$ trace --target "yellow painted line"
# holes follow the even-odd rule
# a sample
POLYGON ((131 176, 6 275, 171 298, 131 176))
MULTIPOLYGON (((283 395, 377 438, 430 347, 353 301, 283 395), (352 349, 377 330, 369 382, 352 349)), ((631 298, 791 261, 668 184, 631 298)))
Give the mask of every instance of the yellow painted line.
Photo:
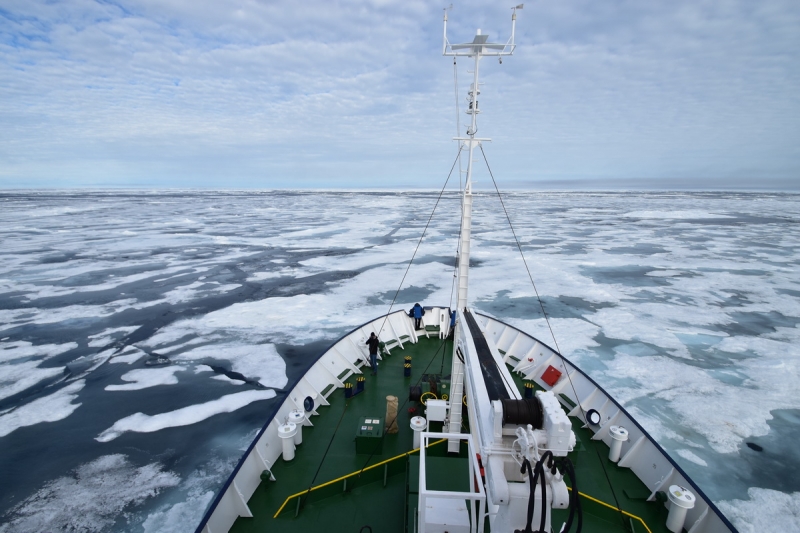
MULTIPOLYGON (((338 482, 383 465, 401 458, 406 457, 412 454, 419 452, 419 448, 398 455, 362 469, 310 488, 298 493, 292 495, 287 498, 272 518, 276 518, 283 510, 288 503, 293 499, 338 482)), ((446 441, 448 439, 440 439, 440 440, 430 443, 427 448, 446 441)))
MULTIPOLYGON (((629 517, 637 520, 641 523, 648 533, 652 533, 652 532, 642 518, 638 516, 632 514, 600 500, 589 495, 579 491, 578 494, 582 497, 593 501, 613 510, 618 511, 625 515, 629 517)), ((571 486, 566 488, 570 491, 572 490, 571 486)))

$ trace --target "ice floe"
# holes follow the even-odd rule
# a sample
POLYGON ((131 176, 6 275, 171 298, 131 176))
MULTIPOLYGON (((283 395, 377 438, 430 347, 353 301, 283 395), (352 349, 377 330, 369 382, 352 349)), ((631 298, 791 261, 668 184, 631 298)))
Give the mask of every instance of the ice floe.
POLYGON ((132 346, 128 346, 119 354, 114 356, 110 359, 110 363, 121 363, 132 364, 142 358, 147 356, 148 354, 143 351, 142 350, 132 346))
POLYGON ((230 365, 232 370, 241 374, 247 378, 256 380, 265 387, 282 388, 287 384, 286 367, 285 363, 272 344, 215 344, 191 349, 172 358, 177 361, 204 362, 208 360, 227 361, 230 365))
POLYGON ((708 463, 696 454, 690 450, 686 449, 677 449, 676 453, 683 458, 691 462, 704 467, 708 466, 708 463))
POLYGON ((119 420, 111 427, 101 433, 95 440, 102 442, 108 442, 115 439, 124 433, 130 431, 144 433, 154 432, 167 428, 184 426, 196 423, 221 413, 231 412, 257 401, 273 398, 277 394, 272 390, 259 390, 257 391, 245 391, 224 396, 218 399, 168 412, 155 415, 147 415, 143 413, 136 413, 119 420))
POLYGON ((235 385, 242 385, 246 382, 245 381, 234 379, 231 378, 225 375, 220 374, 220 375, 213 376, 212 379, 213 379, 226 382, 235 385))
POLYGON ((138 390, 161 385, 170 385, 179 383, 175 373, 186 370, 184 366, 172 365, 172 366, 148 369, 137 369, 126 373, 121 376, 122 380, 130 383, 119 385, 106 385, 105 391, 129 391, 138 390))
POLYGON ((63 373, 63 367, 41 367, 41 362, 77 347, 77 343, 73 342, 58 344, 34 345, 27 341, 0 341, 0 399, 6 398, 26 390, 44 381, 55 377, 63 373))
POLYGON ((97 334, 88 336, 89 339, 88 346, 93 347, 103 347, 125 335, 138 329, 140 326, 121 326, 123 327, 109 328, 97 334))
POLYGON ((47 422, 53 422, 68 418, 82 403, 73 403, 77 398, 77 394, 85 387, 85 380, 79 380, 59 389, 53 393, 17 407, 0 416, 0 437, 4 437, 19 428, 47 422))
POLYGON ((168 303, 173 305, 178 303, 190 301, 200 297, 225 293, 240 287, 240 284, 229 284, 221 285, 215 282, 209 283, 198 281, 172 290, 166 293, 164 300, 168 303))

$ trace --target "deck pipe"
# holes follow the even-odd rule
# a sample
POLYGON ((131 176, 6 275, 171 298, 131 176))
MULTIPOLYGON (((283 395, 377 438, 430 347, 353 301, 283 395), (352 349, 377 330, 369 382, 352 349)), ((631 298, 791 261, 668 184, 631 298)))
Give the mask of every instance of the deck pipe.
POLYGON ((404 377, 410 377, 411 375, 411 364, 409 363, 405 363, 404 366, 404 377))

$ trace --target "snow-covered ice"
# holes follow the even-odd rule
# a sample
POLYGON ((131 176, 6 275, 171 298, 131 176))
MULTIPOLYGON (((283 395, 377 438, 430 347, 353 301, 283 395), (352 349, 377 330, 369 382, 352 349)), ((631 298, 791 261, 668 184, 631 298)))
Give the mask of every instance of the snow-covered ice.
POLYGON ((190 406, 173 411, 150 416, 143 413, 136 413, 118 421, 110 428, 102 432, 96 439, 100 442, 108 442, 129 431, 144 433, 150 433, 168 428, 184 426, 196 423, 221 413, 230 413, 253 402, 273 398, 277 394, 272 390, 265 391, 247 391, 231 394, 202 404, 190 406))
POLYGON ((48 395, 17 407, 5 413, 0 416, 0 438, 21 427, 30 426, 45 422, 54 422, 69 417, 81 404, 76 402, 78 392, 85 387, 85 380, 79 380, 67 385, 48 395))
POLYGON ((169 366, 158 368, 133 370, 121 376, 122 380, 129 383, 117 385, 107 385, 104 390, 111 391, 133 391, 161 385, 170 385, 178 383, 178 379, 175 375, 176 372, 180 372, 187 369, 181 366, 169 366))

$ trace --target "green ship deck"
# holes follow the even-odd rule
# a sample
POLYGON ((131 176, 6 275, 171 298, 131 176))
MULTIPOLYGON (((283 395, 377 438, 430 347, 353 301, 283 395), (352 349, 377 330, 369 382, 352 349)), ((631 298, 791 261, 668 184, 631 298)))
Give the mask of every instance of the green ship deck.
MULTIPOLYGON (((425 408, 408 401, 410 387, 418 383, 423 373, 449 375, 453 342, 422 337, 417 344, 406 344, 404 349, 395 348, 380 364, 378 376, 371 376, 365 367, 365 387, 362 393, 346 401, 343 390, 337 390, 328 398, 331 406, 320 409, 320 415, 312 418, 313 427, 305 427, 295 459, 289 463, 279 459, 272 469, 277 482, 263 481, 248 502, 253 518, 238 518, 231 530, 236 533, 282 531, 302 532, 341 531, 358 532, 364 526, 370 526, 373 532, 412 533, 417 531, 413 520, 417 503, 418 451, 412 451, 412 431, 409 425, 410 418, 420 413, 409 413, 409 407, 425 408), (364 418, 385 418, 387 394, 399 397, 398 433, 360 442, 361 451, 379 441, 382 450, 372 453, 356 453, 356 435, 364 418), (412 356, 412 376, 403 377, 404 356, 412 356)), ((624 531, 666 533, 667 510, 662 502, 646 502, 650 490, 630 471, 607 460, 608 448, 601 442, 591 440, 592 431, 580 428, 581 422, 572 418, 578 444, 570 456, 575 466, 583 511, 583 530, 591 532, 624 531), (609 479, 614 488, 613 494, 609 486, 609 479)), ((455 476, 464 465, 464 458, 447 458, 446 446, 433 444, 426 452, 432 459, 428 465, 428 478, 443 485, 432 487, 443 491, 450 484, 466 483, 455 476)), ((553 514, 553 530, 559 531, 569 512, 557 509, 553 514)), ((515 375, 517 386, 522 390, 522 380, 515 375)), ((432 423, 431 431, 441 430, 432 423)), ((355 385, 355 375, 348 380, 355 385)))

